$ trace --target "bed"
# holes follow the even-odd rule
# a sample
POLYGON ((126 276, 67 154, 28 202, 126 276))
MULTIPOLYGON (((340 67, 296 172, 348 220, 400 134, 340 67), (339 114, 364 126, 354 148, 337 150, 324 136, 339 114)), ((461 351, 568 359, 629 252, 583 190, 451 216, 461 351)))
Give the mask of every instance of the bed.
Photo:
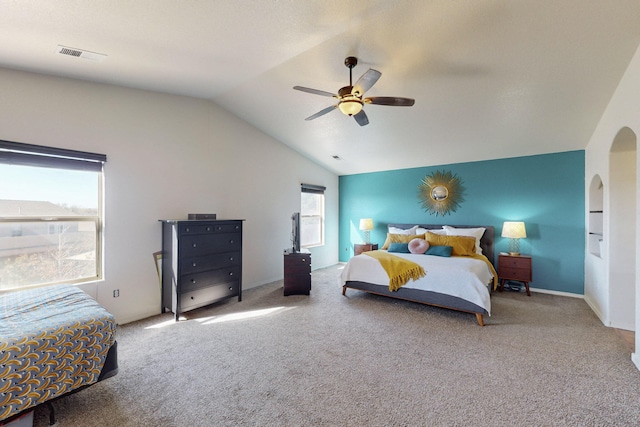
POLYGON ((427 231, 442 235, 461 236, 476 236, 476 252, 479 245, 480 251, 472 256, 455 256, 447 257, 407 253, 392 253, 394 255, 421 265, 426 273, 424 277, 414 280, 409 280, 405 285, 394 291, 390 290, 389 276, 376 259, 366 253, 352 257, 341 272, 340 279, 342 294, 346 296, 347 288, 395 298, 475 314, 477 322, 480 326, 484 326, 483 316, 491 314, 490 294, 495 288, 497 277, 494 267, 494 226, 472 226, 458 225, 444 229, 442 225, 388 224, 387 244, 389 237, 397 236, 402 232, 406 241, 427 231))
POLYGON ((51 425, 55 422, 51 402, 55 399, 81 390, 91 385, 117 374, 117 343, 115 339, 116 322, 113 316, 82 290, 70 285, 58 285, 25 290, 0 295, 0 424, 12 420, 42 404, 47 404, 51 411, 50 415, 51 425))

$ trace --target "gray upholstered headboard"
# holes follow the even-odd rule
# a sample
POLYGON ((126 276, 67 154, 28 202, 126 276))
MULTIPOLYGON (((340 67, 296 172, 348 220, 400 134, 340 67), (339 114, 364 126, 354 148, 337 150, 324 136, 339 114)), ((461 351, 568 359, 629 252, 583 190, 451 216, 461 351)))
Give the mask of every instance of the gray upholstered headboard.
MULTIPOLYGON (((495 267, 494 240, 494 227, 485 225, 451 225, 452 227, 461 228, 474 228, 483 227, 486 229, 480 241, 480 245, 484 254, 495 267)), ((410 228, 416 225, 414 222, 410 224, 388 224, 388 227, 394 227, 404 229, 410 228)), ((441 229, 443 225, 423 224, 416 224, 420 227, 427 229, 441 229)))

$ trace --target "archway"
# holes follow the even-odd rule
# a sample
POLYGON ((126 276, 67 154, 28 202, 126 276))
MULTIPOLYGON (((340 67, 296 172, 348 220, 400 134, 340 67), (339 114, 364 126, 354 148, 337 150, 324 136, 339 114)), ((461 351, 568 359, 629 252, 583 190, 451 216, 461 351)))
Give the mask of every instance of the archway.
POLYGON ((609 311, 611 326, 630 331, 635 331, 636 259, 636 171, 637 139, 635 133, 630 129, 626 127, 620 130, 614 139, 609 154, 609 192, 608 209, 609 213, 608 230, 609 241, 607 259, 609 263, 609 311))

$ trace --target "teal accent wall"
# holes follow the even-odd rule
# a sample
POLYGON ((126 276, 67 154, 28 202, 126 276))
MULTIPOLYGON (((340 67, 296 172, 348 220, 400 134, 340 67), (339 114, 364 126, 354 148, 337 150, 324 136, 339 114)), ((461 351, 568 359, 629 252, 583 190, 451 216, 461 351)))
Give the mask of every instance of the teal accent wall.
POLYGON ((508 239, 500 237, 503 221, 525 221, 528 238, 520 240, 520 253, 533 256, 533 276, 532 287, 549 290, 579 294, 584 294, 585 214, 585 152, 581 150, 560 153, 379 172, 341 176, 339 180, 340 201, 339 226, 340 261, 347 261, 353 254, 353 243, 362 243, 362 233, 358 228, 360 218, 373 217, 375 229, 371 233, 371 241, 382 245, 386 237, 387 223, 412 223, 454 225, 494 225, 496 235, 496 252, 508 251, 508 239), (438 170, 450 172, 460 178, 465 189, 464 200, 456 211, 444 216, 429 214, 422 208, 418 188, 425 176, 438 170))

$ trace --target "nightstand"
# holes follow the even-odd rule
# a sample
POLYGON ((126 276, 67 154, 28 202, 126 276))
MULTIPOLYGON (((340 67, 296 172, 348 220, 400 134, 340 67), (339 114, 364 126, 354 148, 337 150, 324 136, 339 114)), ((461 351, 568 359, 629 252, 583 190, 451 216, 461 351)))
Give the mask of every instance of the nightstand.
POLYGON ((527 295, 530 296, 529 282, 532 280, 532 257, 524 255, 513 255, 499 254, 498 263, 498 276, 500 280, 500 291, 503 291, 505 280, 512 280, 522 282, 525 284, 527 295))
POLYGON ((378 250, 378 244, 369 243, 365 243, 363 244, 354 244, 354 256, 358 255, 364 252, 369 251, 378 250))
POLYGON ((284 292, 284 296, 295 295, 310 295, 311 285, 311 254, 306 252, 303 253, 298 252, 294 253, 284 253, 284 278, 283 282, 284 292))

